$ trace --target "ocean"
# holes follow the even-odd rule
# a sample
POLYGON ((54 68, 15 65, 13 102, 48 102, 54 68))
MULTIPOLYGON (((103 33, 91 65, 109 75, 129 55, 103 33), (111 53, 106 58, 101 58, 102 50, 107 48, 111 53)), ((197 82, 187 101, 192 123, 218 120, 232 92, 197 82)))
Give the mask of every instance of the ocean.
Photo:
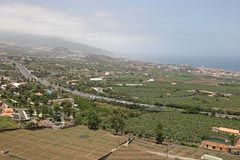
POLYGON ((230 57, 226 56, 226 57, 221 56, 221 57, 216 56, 214 57, 173 57, 164 58, 159 56, 155 56, 153 57, 145 57, 144 60, 145 61, 162 64, 187 64, 191 65, 195 67, 199 67, 203 66, 207 68, 212 68, 225 70, 234 71, 239 71, 240 73, 240 56, 230 57))

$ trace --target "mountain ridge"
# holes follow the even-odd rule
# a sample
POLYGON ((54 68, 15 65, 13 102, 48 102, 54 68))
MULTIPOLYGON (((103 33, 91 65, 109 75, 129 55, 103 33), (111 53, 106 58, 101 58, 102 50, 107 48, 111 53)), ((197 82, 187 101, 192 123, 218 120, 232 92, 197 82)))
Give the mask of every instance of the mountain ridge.
POLYGON ((76 52, 88 54, 112 55, 113 53, 107 50, 89 45, 75 42, 70 41, 60 38, 51 36, 33 35, 27 34, 23 34, 11 32, 0 32, 0 41, 3 42, 8 43, 12 43, 29 46, 39 46, 43 47, 56 48, 61 47, 66 48, 73 51, 78 51, 76 52))

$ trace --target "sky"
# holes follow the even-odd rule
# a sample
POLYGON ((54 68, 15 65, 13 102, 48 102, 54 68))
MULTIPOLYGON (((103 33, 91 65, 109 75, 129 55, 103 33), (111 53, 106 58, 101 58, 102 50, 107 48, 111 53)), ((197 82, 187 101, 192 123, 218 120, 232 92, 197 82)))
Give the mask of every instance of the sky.
POLYGON ((7 31, 31 34, 43 35, 59 37, 68 40, 91 45, 109 50, 120 56, 128 56, 134 58, 160 63, 186 63, 196 65, 204 65, 212 67, 240 70, 240 66, 237 61, 240 57, 240 0, 20 0, 0 0, 0 31, 7 31))

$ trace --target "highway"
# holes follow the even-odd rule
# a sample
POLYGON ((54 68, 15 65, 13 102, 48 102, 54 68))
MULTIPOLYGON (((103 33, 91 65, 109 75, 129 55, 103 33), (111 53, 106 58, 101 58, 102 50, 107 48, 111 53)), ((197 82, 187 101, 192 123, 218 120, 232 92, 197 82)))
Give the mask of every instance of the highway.
POLYGON ((129 101, 121 100, 118 99, 105 97, 82 92, 80 91, 73 91, 68 88, 60 86, 53 84, 50 83, 37 77, 30 72, 26 67, 19 63, 15 62, 12 63, 14 63, 16 67, 24 77, 28 80, 33 81, 33 80, 45 86, 60 90, 70 93, 74 95, 80 96, 83 97, 90 99, 97 99, 104 100, 108 102, 114 102, 122 104, 130 105, 134 105, 133 104, 145 107, 152 107, 155 105, 151 105, 139 103, 134 103, 129 101))
MULTIPOLYGON (((21 64, 16 62, 13 62, 23 76, 28 80, 33 80, 45 86, 50 87, 54 89, 61 90, 72 94, 94 100, 98 99, 100 100, 104 100, 108 102, 113 102, 121 104, 129 105, 133 105, 133 104, 144 107, 145 106, 146 112, 148 109, 146 109, 147 108, 153 108, 157 106, 153 105, 139 103, 136 103, 129 101, 122 100, 118 99, 105 97, 82 92, 80 91, 73 91, 68 88, 60 86, 54 84, 50 84, 50 83, 46 81, 36 77, 35 75, 31 74, 31 72, 25 67, 21 64)), ((226 118, 233 118, 240 119, 240 116, 233 115, 223 114, 216 113, 215 117, 226 118)), ((165 106, 161 106, 162 109, 173 109, 181 111, 185 110, 184 109, 174 108, 170 108, 165 106)), ((205 112, 210 114, 212 114, 209 112, 205 112)))

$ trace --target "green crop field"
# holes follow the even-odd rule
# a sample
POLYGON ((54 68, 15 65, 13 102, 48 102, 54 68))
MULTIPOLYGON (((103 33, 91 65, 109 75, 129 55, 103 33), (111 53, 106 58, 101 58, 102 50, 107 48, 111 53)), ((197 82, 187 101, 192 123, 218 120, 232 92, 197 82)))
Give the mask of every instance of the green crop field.
POLYGON ((231 128, 240 129, 240 125, 239 120, 224 119, 220 118, 211 117, 203 115, 195 114, 185 114, 178 112, 163 112, 161 113, 147 113, 135 118, 131 118, 126 121, 126 131, 137 135, 141 137, 151 138, 155 136, 154 129, 160 122, 163 126, 163 131, 164 137, 168 137, 169 140, 175 142, 184 142, 197 143, 201 142, 201 138, 205 136, 209 136, 213 135, 212 127, 221 127, 219 126, 231 128))
POLYGON ((53 58, 49 59, 35 59, 31 62, 27 61, 23 64, 33 71, 35 75, 41 78, 44 78, 52 83, 57 83, 68 88, 70 86, 66 84, 67 80, 75 79, 79 81, 75 86, 71 86, 71 89, 97 94, 110 97, 123 99, 131 101, 150 104, 154 104, 156 103, 164 105, 170 104, 190 106, 192 107, 215 108, 226 110, 240 111, 240 82, 239 78, 218 78, 203 76, 203 77, 194 75, 186 70, 166 70, 163 68, 152 67, 148 68, 143 68, 135 67, 126 62, 120 62, 118 63, 101 61, 95 62, 87 61, 87 62, 75 60, 53 58), (197 91, 202 90, 216 92, 218 95, 210 97, 209 95, 200 93, 192 93, 193 90, 197 91), (104 93, 97 93, 93 92, 92 87, 100 87, 105 88, 104 93), (103 77, 103 81, 99 82, 93 82, 89 81, 89 77, 103 77), (126 84, 143 84, 143 86, 126 86, 126 84), (105 76, 105 72, 113 72, 113 75, 105 76), (154 79, 156 82, 145 83, 149 79, 154 79), (224 97, 223 94, 232 94, 228 97, 224 97), (113 88, 105 91, 108 87, 113 88), (118 86, 115 84, 122 84, 122 86, 118 86))
POLYGON ((230 86, 221 86, 201 85, 181 82, 177 82, 177 84, 173 85, 169 82, 154 82, 150 83, 144 83, 144 86, 131 87, 127 86, 113 86, 113 90, 117 92, 121 93, 127 96, 134 97, 140 102, 144 103, 153 104, 157 102, 164 105, 169 104, 185 105, 192 106, 199 106, 209 108, 217 108, 240 111, 240 87, 230 86), (203 94, 194 94, 188 91, 191 90, 205 90, 225 94, 229 93, 233 95, 229 97, 217 96, 213 96, 211 97, 207 95, 203 94))

